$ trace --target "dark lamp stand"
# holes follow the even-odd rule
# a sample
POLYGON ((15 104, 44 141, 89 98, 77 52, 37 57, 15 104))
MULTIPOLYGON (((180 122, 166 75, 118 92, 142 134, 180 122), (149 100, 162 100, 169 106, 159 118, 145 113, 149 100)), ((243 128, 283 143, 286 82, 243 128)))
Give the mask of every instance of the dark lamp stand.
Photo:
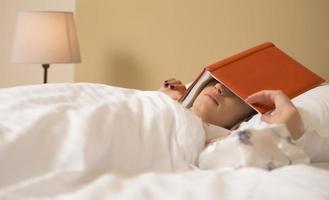
POLYGON ((44 69, 44 82, 42 83, 46 84, 47 82, 47 74, 48 68, 51 66, 48 64, 42 64, 42 66, 44 69))

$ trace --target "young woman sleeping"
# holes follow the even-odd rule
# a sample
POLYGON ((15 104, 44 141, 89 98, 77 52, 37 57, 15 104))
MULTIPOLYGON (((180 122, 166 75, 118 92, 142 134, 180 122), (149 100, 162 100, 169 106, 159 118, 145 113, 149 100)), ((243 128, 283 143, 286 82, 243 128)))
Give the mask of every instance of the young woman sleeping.
POLYGON ((178 80, 169 80, 160 90, 166 93, 155 91, 144 91, 121 88, 98 84, 81 83, 71 84, 54 84, 27 86, 0 89, 0 188, 29 180, 37 180, 40 184, 71 173, 77 173, 84 177, 92 177, 108 173, 119 173, 125 175, 134 175, 146 172, 176 172, 188 170, 198 165, 201 169, 222 167, 237 168, 243 166, 254 166, 269 169, 289 164, 308 162, 308 158, 300 148, 294 144, 290 137, 296 140, 311 159, 317 157, 318 161, 329 161, 328 155, 325 150, 313 151, 308 142, 322 141, 323 146, 329 146, 328 140, 309 138, 309 134, 303 134, 303 125, 298 112, 285 95, 277 91, 263 91, 250 96, 248 102, 274 102, 277 108, 270 114, 263 115, 262 119, 273 124, 285 124, 285 126, 276 125, 259 130, 246 127, 243 122, 238 129, 231 131, 237 123, 252 114, 252 110, 223 86, 213 81, 201 92, 190 110, 170 98, 167 94, 177 99, 186 89, 178 80))
MULTIPOLYGON (((205 87, 196 98, 190 109, 194 114, 201 118, 205 124, 207 143, 210 143, 201 154, 199 160, 199 166, 202 168, 211 168, 224 167, 237 168, 243 166, 255 166, 270 169, 277 167, 295 163, 309 163, 309 157, 303 152, 302 148, 298 147, 294 141, 298 141, 304 134, 302 119, 297 109, 283 92, 270 90, 258 92, 248 97, 246 101, 251 104, 254 103, 272 103, 276 106, 272 112, 261 115, 262 120, 272 125, 266 129, 260 130, 248 129, 242 128, 238 129, 238 125, 254 113, 254 110, 223 85, 215 80, 211 80, 205 87), (221 127, 226 129, 217 128, 221 127)), ((178 80, 169 78, 159 90, 177 101, 183 95, 186 89, 184 85, 178 80)), ((317 136, 317 140, 324 140, 329 144, 328 140, 317 136)))

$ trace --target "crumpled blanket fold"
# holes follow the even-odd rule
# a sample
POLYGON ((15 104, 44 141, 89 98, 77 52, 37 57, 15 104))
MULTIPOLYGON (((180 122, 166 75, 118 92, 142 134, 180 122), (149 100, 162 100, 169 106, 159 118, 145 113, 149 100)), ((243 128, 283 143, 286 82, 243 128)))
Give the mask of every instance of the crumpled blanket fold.
POLYGON ((210 143, 201 153, 199 159, 199 167, 202 169, 225 168, 237 169, 243 167, 257 167, 269 170, 280 167, 293 164, 308 164, 310 160, 303 150, 303 149, 296 145, 290 136, 290 134, 285 125, 279 124, 272 124, 266 128, 254 129, 256 128, 240 129, 233 131, 230 135, 210 143))
POLYGON ((53 84, 18 87, 0 90, 0 189, 7 186, 23 184, 27 186, 29 182, 42 182, 43 177, 49 183, 49 177, 61 177, 61 174, 86 174, 95 176, 104 173, 122 174, 126 176, 131 176, 146 172, 173 172, 189 170, 190 166, 196 164, 200 152, 204 147, 204 132, 201 120, 179 104, 160 92, 150 91, 143 91, 113 87, 106 85, 82 83, 78 84, 53 84))

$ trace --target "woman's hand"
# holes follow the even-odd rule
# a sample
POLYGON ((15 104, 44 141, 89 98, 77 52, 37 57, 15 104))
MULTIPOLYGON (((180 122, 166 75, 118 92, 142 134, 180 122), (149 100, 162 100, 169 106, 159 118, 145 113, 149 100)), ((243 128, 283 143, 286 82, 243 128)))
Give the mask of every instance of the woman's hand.
POLYGON ((290 100, 282 91, 276 90, 262 90, 264 91, 257 92, 249 96, 246 100, 249 103, 274 104, 275 107, 273 111, 263 114, 261 117, 262 120, 268 123, 284 123, 287 127, 291 134, 292 138, 296 140, 302 136, 304 129, 303 123, 300 115, 296 107, 292 104, 290 100))
POLYGON ((179 100, 184 94, 186 90, 185 84, 184 86, 180 80, 173 79, 169 79, 165 81, 164 80, 163 86, 158 90, 166 94, 175 100, 179 100))

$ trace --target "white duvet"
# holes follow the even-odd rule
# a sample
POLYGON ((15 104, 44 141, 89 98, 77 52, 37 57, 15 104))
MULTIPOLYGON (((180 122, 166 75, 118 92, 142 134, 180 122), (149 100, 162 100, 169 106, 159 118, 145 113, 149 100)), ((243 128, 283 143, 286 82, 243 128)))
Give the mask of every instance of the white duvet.
POLYGON ((4 89, 0 89, 0 199, 220 199, 295 199, 329 199, 329 172, 304 165, 298 165, 281 168, 270 172, 261 169, 247 168, 235 171, 219 170, 201 171, 197 169, 190 171, 196 163, 205 141, 204 132, 201 121, 177 103, 161 93, 125 89, 96 84, 54 84, 4 89))

